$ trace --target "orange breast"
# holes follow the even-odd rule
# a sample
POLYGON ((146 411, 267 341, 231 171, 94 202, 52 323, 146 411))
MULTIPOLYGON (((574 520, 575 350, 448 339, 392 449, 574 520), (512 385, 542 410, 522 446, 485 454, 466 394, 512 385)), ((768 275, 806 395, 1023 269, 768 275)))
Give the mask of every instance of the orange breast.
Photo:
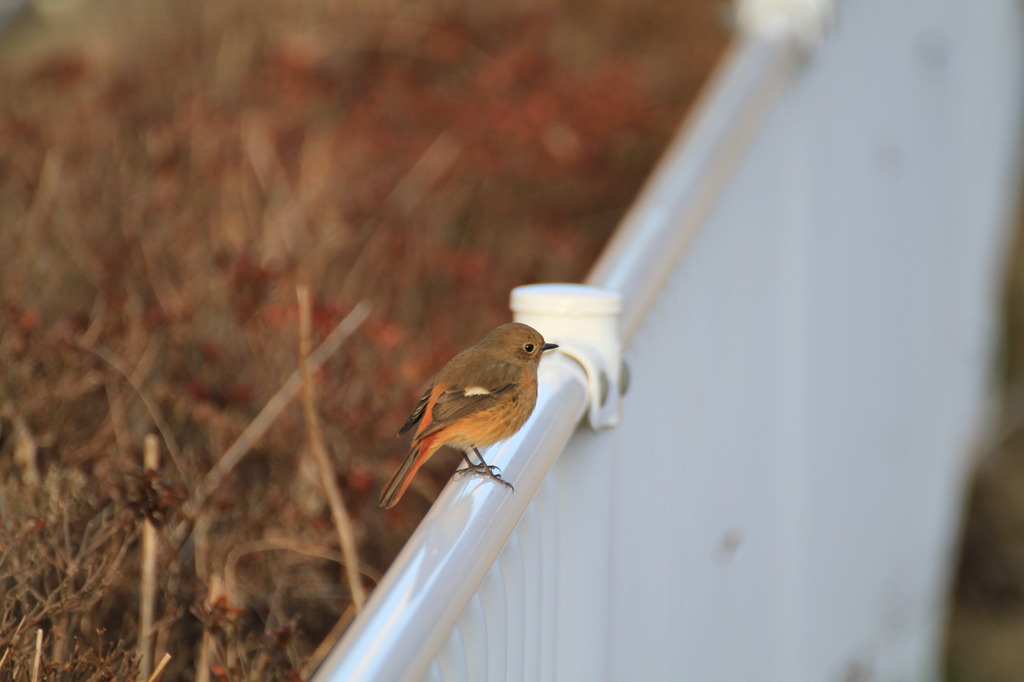
POLYGON ((467 417, 441 431, 445 444, 462 449, 487 446, 511 437, 523 426, 531 414, 536 404, 537 392, 536 380, 526 381, 521 383, 518 391, 507 394, 492 408, 467 417))

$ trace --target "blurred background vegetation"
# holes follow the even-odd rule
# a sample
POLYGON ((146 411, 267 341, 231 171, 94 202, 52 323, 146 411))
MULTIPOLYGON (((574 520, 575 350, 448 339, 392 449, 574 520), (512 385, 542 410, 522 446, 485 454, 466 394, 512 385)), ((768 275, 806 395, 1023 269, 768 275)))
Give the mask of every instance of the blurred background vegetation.
POLYGON ((367 588, 384 571, 454 469, 457 455, 436 456, 399 507, 382 514, 375 498, 409 446, 394 436, 429 379, 453 354, 508 318, 508 290, 525 282, 578 280, 584 275, 666 144, 725 45, 724 8, 718 0, 483 3, 231 0, 40 0, 8 30, 0 44, 0 475, 0 647, 7 655, 0 675, 27 678, 42 627, 43 680, 128 679, 135 675, 138 635, 140 525, 146 517, 161 524, 156 647, 173 655, 164 679, 287 680, 305 676, 334 627, 351 619, 350 593, 338 570, 337 541, 297 401, 290 404, 202 507, 191 505, 205 476, 297 366, 296 285, 307 284, 313 295, 314 344, 364 300, 372 313, 317 375, 322 426, 353 523, 367 588), (145 434, 159 433, 164 458, 157 472, 141 468, 145 434))
MULTIPOLYGON (((322 426, 356 532, 366 587, 371 589, 451 474, 457 455, 434 457, 400 506, 383 514, 376 504, 378 490, 404 455, 407 443, 393 437, 427 382, 450 356, 508 318, 507 292, 523 282, 578 280, 586 273, 727 45, 728 5, 721 0, 498 0, 485 3, 231 0, 37 0, 0 38, 0 651, 0 676, 27 680, 42 628, 42 680, 130 679, 137 674, 140 528, 146 518, 158 525, 160 560, 155 647, 173 656, 163 679, 294 680, 305 675, 352 613, 351 597, 338 569, 337 541, 297 401, 287 407, 202 506, 193 505, 203 478, 297 367, 297 284, 313 291, 315 344, 362 301, 372 306, 370 315, 317 373, 322 426), (159 433, 165 464, 156 472, 142 468, 142 440, 159 433)), ((1024 472, 1019 407, 1024 276, 1008 277, 1002 435, 981 466, 958 577, 948 651, 950 680, 1024 680, 1024 472)), ((1018 246, 1013 273, 1024 272, 1018 246)))

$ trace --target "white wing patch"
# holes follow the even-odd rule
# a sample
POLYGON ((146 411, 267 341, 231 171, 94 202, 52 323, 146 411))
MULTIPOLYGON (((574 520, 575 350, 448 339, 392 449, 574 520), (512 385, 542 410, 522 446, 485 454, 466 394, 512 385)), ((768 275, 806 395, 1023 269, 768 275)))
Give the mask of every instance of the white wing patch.
POLYGON ((492 393, 487 389, 483 387, 477 386, 471 386, 464 389, 464 396, 490 395, 488 394, 492 393))

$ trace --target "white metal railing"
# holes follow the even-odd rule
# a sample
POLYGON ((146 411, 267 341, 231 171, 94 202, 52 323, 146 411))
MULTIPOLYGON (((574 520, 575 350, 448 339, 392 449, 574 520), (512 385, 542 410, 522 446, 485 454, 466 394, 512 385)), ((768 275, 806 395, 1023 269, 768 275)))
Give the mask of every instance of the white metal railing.
POLYGON ((531 649, 533 668, 551 657, 552 651, 539 652, 552 641, 540 637, 554 622, 543 612, 555 602, 543 596, 554 587, 549 576, 557 544, 551 534, 557 526, 549 522, 553 507, 551 483, 541 486, 551 465, 573 433, 587 405, 587 379, 581 367, 564 356, 547 357, 541 365, 538 403, 528 428, 485 453, 486 460, 500 467, 506 480, 514 481, 515 493, 482 477, 461 476, 448 484, 374 592, 365 609, 322 665, 315 680, 413 680, 427 674, 430 679, 506 679, 498 672, 511 665, 510 679, 553 679, 549 676, 517 677, 515 673, 521 652, 504 649, 510 644, 531 649), (522 601, 524 592, 533 598, 522 601))
MULTIPOLYGON (((533 497, 590 404, 587 392, 589 380, 582 368, 568 358, 555 356, 541 363, 539 401, 533 417, 518 435, 487 453, 487 460, 499 466, 516 487, 514 496, 479 478, 454 479, 444 490, 343 639, 323 663, 313 680, 479 679, 555 679, 552 618, 551 575, 557 555, 552 537, 558 525, 551 516, 557 484, 546 482, 546 496, 533 497), (549 530, 520 536, 517 525, 523 517, 523 527, 549 530), (518 663, 531 666, 530 676, 518 663)), ((804 41, 791 24, 762 23, 763 31, 750 30, 726 60, 617 235, 589 280, 626 295, 621 334, 630 338, 669 272, 783 84, 797 67, 804 41), (674 227, 683 219, 685 229, 674 227)))
POLYGON ((831 3, 762 1, 742 11, 743 34, 587 281, 622 294, 621 336, 633 375, 620 426, 598 432, 576 427, 584 413, 598 426, 615 423, 618 414, 594 411, 596 371, 618 376, 610 360, 595 368, 582 337, 576 356, 544 359, 538 408, 518 436, 486 453, 517 487, 514 493, 476 477, 455 479, 444 492, 314 680, 580 680, 669 679, 715 680, 934 679, 943 599, 968 448, 980 414, 994 316, 997 267, 1021 163, 1024 42, 1018 29, 1024 10, 1016 0, 914 0, 885 4, 848 0, 833 33, 812 60, 803 61, 831 3))

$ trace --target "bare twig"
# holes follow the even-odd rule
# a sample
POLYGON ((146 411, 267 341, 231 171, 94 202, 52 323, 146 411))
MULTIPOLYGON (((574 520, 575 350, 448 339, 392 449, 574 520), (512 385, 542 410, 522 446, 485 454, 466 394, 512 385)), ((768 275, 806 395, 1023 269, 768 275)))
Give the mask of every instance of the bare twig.
POLYGON ((38 448, 36 440, 24 419, 16 413, 12 418, 14 429, 14 449, 13 458, 21 473, 22 482, 29 488, 37 488, 41 481, 37 458, 38 448))
MULTIPOLYGON (((140 616, 138 646, 141 657, 139 679, 148 679, 153 669, 153 630, 156 586, 157 548, 156 528, 150 519, 145 520, 142 535, 142 550, 140 616)), ((144 468, 147 472, 157 470, 160 465, 159 441, 155 435, 147 434, 144 441, 144 468)))
MULTIPOLYGON (((100 358, 123 376, 139 397, 149 413, 157 429, 163 438, 165 445, 172 460, 179 473, 185 474, 180 449, 169 425, 164 418, 159 406, 154 402, 133 377, 134 372, 127 367, 122 361, 101 347, 87 345, 79 340, 78 346, 100 358)), ((182 477, 187 484, 188 477, 182 477)))
POLYGON ((302 380, 303 408, 311 449, 320 470, 321 479, 328 501, 344 558, 343 567, 357 612, 362 609, 365 599, 365 592, 359 574, 359 561, 353 530, 333 468, 325 447, 316 409, 315 387, 308 361, 311 343, 311 306, 308 288, 300 285, 297 290, 300 325, 299 346, 299 367, 302 380))
POLYGON ((356 611, 353 604, 343 612, 329 633, 323 639, 301 670, 302 679, 308 679, 319 666, 330 652, 341 636, 355 617, 356 611))
POLYGON ((105 389, 109 411, 109 418, 117 447, 123 459, 129 459, 132 445, 125 413, 123 394, 112 385, 108 379, 105 383, 105 389))
POLYGON ((408 215, 412 213, 434 182, 448 171, 461 154, 462 146, 456 134, 449 129, 439 134, 432 143, 395 186, 385 201, 396 204, 402 212, 408 215))
MULTIPOLYGON (((240 543, 234 546, 225 559, 225 582, 234 589, 238 587, 237 570, 238 562, 247 555, 269 551, 286 551, 306 556, 319 558, 341 564, 345 561, 341 553, 316 544, 305 542, 291 538, 266 538, 258 540, 240 543)), ((382 576, 379 572, 360 564, 359 570, 362 576, 368 578, 374 583, 378 583, 382 576)))
POLYGON ((159 682, 166 667, 171 659, 171 655, 169 653, 165 653, 161 660, 152 674, 147 680, 146 682, 159 682))
MULTIPOLYGON (((186 516, 194 516, 202 507, 219 486, 224 478, 245 456, 274 421, 283 409, 295 396, 299 391, 302 383, 300 373, 296 369, 239 437, 224 453, 199 486, 186 510, 186 516)), ((359 303, 332 331, 309 357, 310 371, 314 371, 330 357, 350 334, 356 330, 369 314, 370 306, 365 301, 359 303)))
POLYGON ((33 664, 32 682, 38 682, 41 664, 42 650, 43 632, 42 628, 38 628, 36 637, 35 654, 33 664))
MULTIPOLYGON (((196 671, 196 682, 210 682, 210 672, 214 646, 214 634, 209 624, 205 624, 203 631, 196 671)), ((209 591, 206 600, 206 606, 210 613, 224 593, 223 581, 219 575, 213 575, 210 580, 209 591)))

